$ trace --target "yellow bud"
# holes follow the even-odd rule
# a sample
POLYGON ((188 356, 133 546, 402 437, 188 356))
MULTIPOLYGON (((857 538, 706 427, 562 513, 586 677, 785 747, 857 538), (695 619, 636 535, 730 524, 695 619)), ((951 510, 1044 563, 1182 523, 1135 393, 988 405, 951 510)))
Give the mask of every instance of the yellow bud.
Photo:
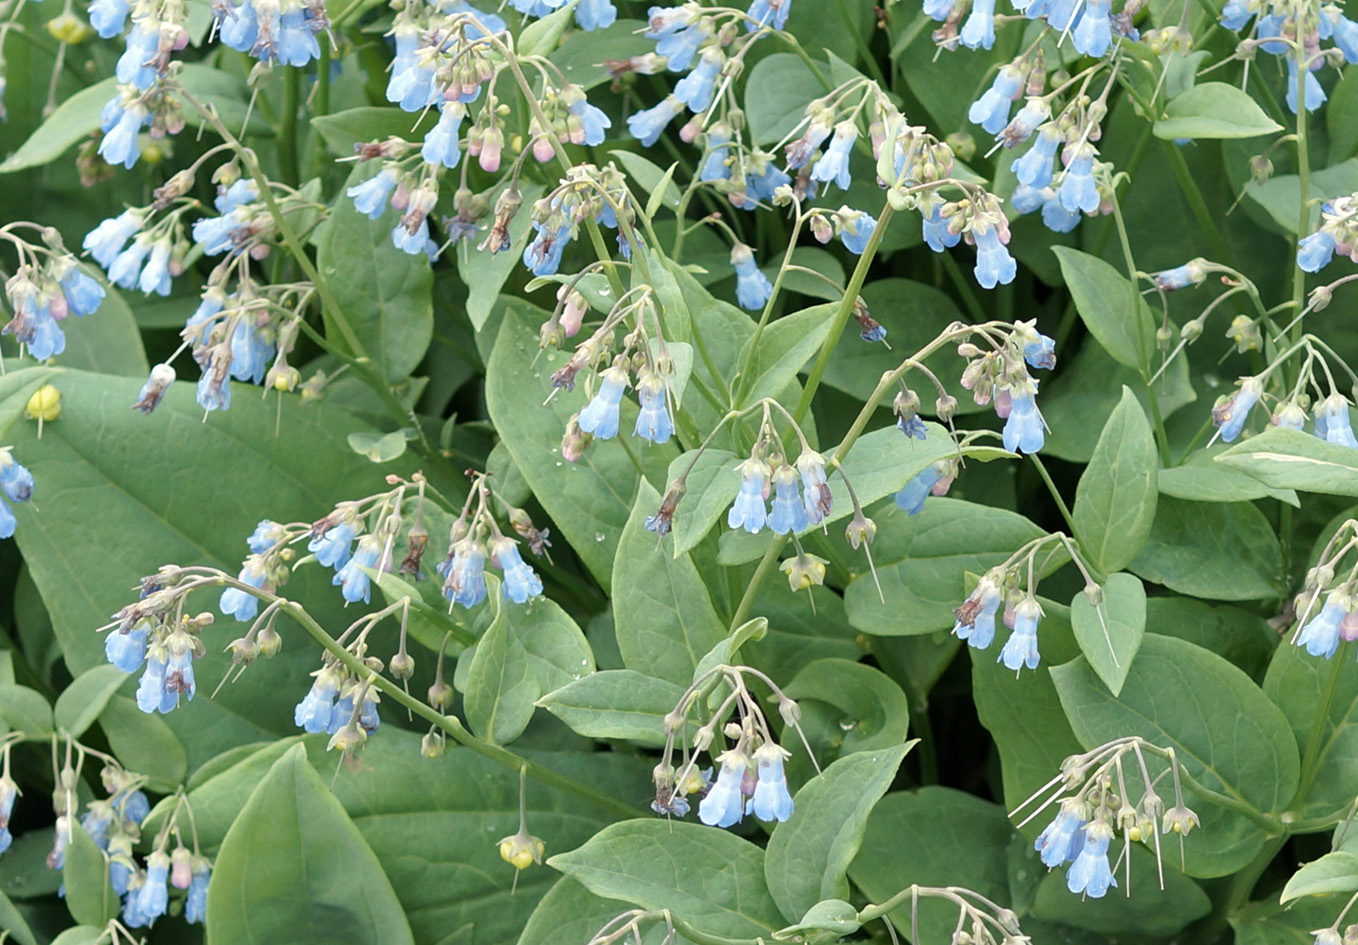
POLYGON ((786 560, 779 568, 788 575, 790 588, 794 592, 816 585, 822 585, 826 572, 826 559, 804 553, 786 560))
POLYGON ((90 26, 84 21, 67 11, 47 22, 46 29, 53 38, 61 42, 73 45, 81 43, 93 33, 90 26))
POLYGON ((61 414, 61 392, 54 386, 49 384, 41 387, 30 397, 26 407, 26 414, 31 419, 47 422, 57 421, 61 414))
POLYGON ((272 380, 273 386, 276 390, 283 392, 290 392, 297 386, 300 381, 300 375, 296 368, 288 367, 275 374, 272 380))
POLYGON ((502 859, 514 866, 516 870, 523 870, 534 863, 540 863, 545 850, 545 843, 538 838, 522 832, 513 836, 502 839, 497 845, 502 859))

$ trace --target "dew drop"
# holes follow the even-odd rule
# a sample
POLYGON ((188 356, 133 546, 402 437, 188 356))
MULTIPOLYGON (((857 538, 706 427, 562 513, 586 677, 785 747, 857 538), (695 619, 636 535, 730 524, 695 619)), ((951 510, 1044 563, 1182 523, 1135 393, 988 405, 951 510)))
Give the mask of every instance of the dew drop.
POLYGON ((841 729, 846 732, 852 731, 858 724, 857 720, 845 719, 839 723, 841 729))
POLYGON ((595 542, 603 542, 606 536, 602 532, 596 533, 595 538, 595 542))

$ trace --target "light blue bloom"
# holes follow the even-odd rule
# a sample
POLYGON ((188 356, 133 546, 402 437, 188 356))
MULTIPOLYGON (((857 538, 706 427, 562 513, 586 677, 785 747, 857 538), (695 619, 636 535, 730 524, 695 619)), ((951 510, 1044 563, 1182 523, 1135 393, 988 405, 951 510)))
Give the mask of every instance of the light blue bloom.
POLYGON ((948 221, 941 216, 942 203, 934 203, 929 213, 922 218, 922 230, 924 240, 934 252, 942 252, 947 248, 955 247, 961 239, 961 234, 952 232, 949 228, 948 221))
POLYGON ((1298 242, 1297 265, 1304 271, 1314 273, 1325 267, 1332 261, 1336 248, 1336 240, 1330 232, 1322 229, 1308 235, 1298 242))
POLYGON ((12 537, 17 527, 17 520, 8 505, 2 500, 0 500, 0 539, 4 539, 12 537))
POLYGON ((817 524, 833 509, 833 498, 827 482, 824 457, 817 452, 805 451, 797 458, 796 466, 802 479, 804 509, 808 524, 817 524))
MULTIPOLYGON (((995 38, 994 17, 995 0, 977 0, 973 4, 971 11, 960 32, 959 37, 962 43, 972 49, 980 47, 988 50, 993 46, 995 38)), ((990 132, 997 133, 997 129, 990 132)))
POLYGON ((827 183, 834 182, 842 189, 847 190, 851 183, 849 162, 851 151, 858 134, 856 126, 851 121, 845 121, 836 126, 834 134, 825 153, 814 165, 810 176, 814 180, 827 183))
MULTIPOLYGON (((1317 436, 1330 443, 1358 449, 1358 440, 1355 436, 1351 426, 1348 401, 1341 395, 1336 393, 1320 402, 1315 409, 1315 431, 1317 436)), ((0 474, 0 482, 4 475, 0 474)))
MULTIPOLYGON (((1315 73, 1308 69, 1303 77, 1305 100, 1305 108, 1307 112, 1314 112, 1327 101, 1327 96, 1315 73)), ((1298 67, 1294 58, 1290 54, 1287 58, 1287 81, 1286 102, 1290 111, 1295 114, 1298 109, 1298 90, 1297 85, 1298 67)))
POLYGON ((139 790, 128 791, 124 789, 113 794, 110 799, 110 803, 124 821, 140 827, 150 812, 149 801, 144 793, 139 790))
POLYGON ((709 826, 728 827, 740 822, 744 813, 744 798, 741 787, 748 765, 745 754, 730 749, 721 755, 721 769, 715 782, 700 802, 698 812, 699 821, 709 826))
POLYGON ((370 687, 364 691, 359 713, 359 725, 370 735, 380 727, 380 718, 377 711, 377 695, 375 690, 370 687))
POLYGON ((205 920, 207 895, 212 869, 205 859, 195 857, 184 907, 184 919, 191 924, 202 924, 205 920))
POLYGON ((663 380, 653 372, 643 371, 638 382, 637 389, 640 408, 633 434, 654 443, 659 444, 667 443, 673 434, 673 424, 667 405, 666 386, 663 380))
POLYGON ((139 709, 145 713, 150 714, 158 711, 165 714, 177 707, 177 698, 166 691, 166 676, 168 665, 167 660, 153 653, 147 661, 136 692, 136 699, 139 709))
MULTIPOLYGON (((1332 37, 1335 45, 1342 53, 1346 61, 1351 64, 1358 64, 1358 23, 1340 14, 1334 22, 1332 28, 1332 37)), ((1326 19, 1323 12, 1320 19, 1326 19)))
POLYGON ((1086 827, 1084 846, 1067 873, 1067 887, 1073 893, 1087 895, 1092 898, 1102 898, 1110 886, 1116 887, 1117 883, 1113 877, 1107 854, 1108 847, 1112 836, 1112 827, 1105 822, 1097 821, 1086 827))
POLYGON ((443 103, 439 119, 425 136, 421 152, 422 159, 428 164, 454 168, 458 165, 461 156, 460 143, 460 126, 466 114, 466 108, 458 103, 443 103))
POLYGON ((337 702, 332 713, 330 726, 326 734, 335 735, 341 727, 348 723, 354 714, 355 704, 351 689, 350 693, 343 695, 337 702))
POLYGON ((169 266, 171 247, 167 238, 162 238, 153 245, 149 258, 138 279, 138 286, 144 294, 156 294, 164 297, 169 295, 172 281, 169 266))
POLYGON ((969 107, 968 119, 992 135, 997 135, 1005 128, 1009 121, 1009 113, 1012 102, 1019 96, 1023 82, 1022 72, 1012 66, 1006 64, 997 74, 990 88, 969 107))
POLYGON ((1152 274, 1152 278, 1156 286, 1163 291, 1176 291, 1192 285, 1200 285, 1205 281, 1206 272, 1203 266, 1204 261, 1196 258, 1180 266, 1152 274))
POLYGON ((996 137, 1007 147, 1011 148, 1027 140, 1038 127, 1050 117, 1050 107, 1046 100, 1041 98, 1030 98, 1018 113, 996 137))
POLYGON ((100 142, 98 148, 98 154, 110 165, 122 165, 128 169, 134 166, 140 154, 138 140, 141 128, 150 122, 150 113, 143 105, 136 103, 119 111, 116 121, 100 142))
POLYGON ((84 316, 97 310, 106 294, 101 285, 77 266, 73 264, 68 271, 59 281, 69 310, 78 316, 84 316))
POLYGON ((129 209, 117 216, 103 220, 97 227, 86 235, 83 241, 83 247, 100 266, 107 270, 122 251, 128 240, 140 230, 143 220, 141 210, 129 209))
POLYGON ((393 245, 410 255, 418 255, 427 252, 427 246, 430 241, 429 230, 427 218, 422 218, 413 233, 404 223, 399 223, 393 229, 391 234, 393 245))
POLYGON ((1025 665, 1030 669, 1036 669, 1040 660, 1037 636, 1037 628, 1041 613, 1041 609, 1036 600, 1030 597, 1020 602, 1014 609, 1015 624, 1012 632, 998 658, 1009 670, 1017 672, 1025 665))
POLYGON ((304 66, 320 56, 319 42, 315 31, 310 24, 308 11, 299 9, 281 14, 279 18, 278 39, 276 45, 263 50, 256 46, 256 53, 261 60, 266 61, 274 57, 284 64, 296 67, 304 66))
POLYGON ((157 850, 148 856, 145 882, 138 893, 138 911, 147 921, 148 925, 153 924, 154 920, 165 914, 168 906, 168 888, 167 883, 170 865, 170 856, 162 851, 157 850))
POLYGON ((0 491, 13 502, 25 502, 30 500, 34 486, 34 479, 29 469, 15 460, 9 450, 0 450, 0 491))
POLYGON ((1228 0, 1221 10, 1221 23, 1229 29, 1239 32, 1256 14, 1250 10, 1246 0, 1228 0))
POLYGON ((1262 394, 1262 384, 1257 377, 1245 378, 1240 388, 1213 407, 1212 414, 1213 423, 1218 427, 1220 438, 1227 443, 1233 442, 1240 434, 1251 410, 1262 394))
POLYGON ((488 596, 484 572, 486 552, 480 542, 466 537, 453 545, 450 556, 435 568, 446 578, 441 591, 451 604, 458 603, 468 610, 478 605, 488 596))
POLYGON ((727 162, 730 156, 729 144, 731 140, 730 128, 719 121, 709 129, 706 142, 707 153, 700 170, 699 179, 703 181, 723 180, 729 179, 731 172, 727 162))
POLYGON ((92 0, 88 8, 89 22, 99 36, 105 39, 110 39, 120 34, 124 28, 129 8, 128 0, 92 0))
POLYGON ((152 242, 144 235, 138 235, 131 244, 118 255, 108 270, 110 281, 123 288, 131 289, 137 284, 143 263, 152 248, 152 242))
POLYGON ((741 464, 737 469, 741 477, 740 490, 728 513, 728 526, 733 529, 743 528, 752 534, 757 534, 764 526, 767 516, 764 494, 770 471, 768 465, 761 460, 752 457, 741 464))
POLYGON ((571 139, 576 143, 592 146, 598 146, 604 142, 607 130, 612 126, 611 120, 603 110, 589 103, 582 91, 577 96, 573 97, 569 105, 570 112, 580 119, 580 140, 571 139))
POLYGON ((753 0, 747 12, 749 18, 746 22, 747 31, 752 31, 762 26, 769 26, 777 30, 783 30, 790 14, 792 0, 753 0))
POLYGON ((308 542, 308 551, 312 552, 322 566, 339 569, 350 559, 352 543, 357 535, 355 523, 349 520, 343 520, 328 529, 320 536, 313 538, 308 542))
POLYGON ((791 183, 791 177, 774 163, 773 156, 763 152, 755 152, 746 167, 745 182, 745 202, 741 208, 753 211, 756 203, 772 201, 778 188, 791 183))
POLYGON ((1042 416, 1036 404, 1034 389, 1014 389, 1011 393, 1011 408, 1002 432, 1003 447, 1008 451, 1029 454, 1038 453, 1044 445, 1045 437, 1042 416))
POLYGON ((524 250, 523 263, 537 276, 554 275, 559 268, 565 247, 570 241, 570 224, 557 226, 549 222, 545 224, 533 223, 537 234, 524 250))
POLYGON ((244 218, 240 207, 218 217, 202 218, 194 222, 191 229, 193 240, 201 246, 205 254, 212 255, 238 251, 241 247, 237 240, 238 233, 243 233, 244 218))
POLYGON ((757 779, 751 803, 751 810, 758 819, 767 822, 786 822, 794 811, 794 802, 789 790, 784 771, 784 761, 788 754, 785 749, 769 741, 755 750, 754 755, 757 771, 757 779))
POLYGON ((1102 57, 1108 50, 1112 42, 1111 0, 1086 0, 1083 9, 1083 15, 1071 34, 1072 43, 1075 49, 1082 54, 1094 57, 1102 57))
POLYGON ((1056 192, 1048 188, 1043 192, 1049 196, 1042 208, 1042 219, 1045 226, 1050 230, 1057 233, 1069 233, 1080 223, 1081 215, 1078 211, 1066 209, 1056 192))
POLYGON ((123 673, 130 674, 137 672, 145 660, 149 630, 144 627, 131 630, 125 633, 117 630, 111 631, 106 639, 105 652, 108 661, 123 673))
POLYGON ((627 385, 628 376, 625 368, 618 366, 611 366, 600 374, 600 388, 579 415, 578 423, 582 431, 592 434, 600 439, 609 439, 617 435, 619 426, 619 414, 621 400, 627 385))
POLYGON ((908 438, 915 438, 926 441, 928 430, 926 424, 917 414, 908 418, 904 416, 898 417, 897 426, 901 433, 908 438))
POLYGON ((342 595, 347 603, 357 603, 360 599, 365 603, 369 602, 371 593, 370 580, 363 568, 372 568, 376 565, 382 549, 381 541, 371 535, 364 535, 359 541, 356 551, 346 564, 340 568, 332 579, 332 584, 341 586, 342 595))
POLYGON ((1310 655, 1327 659, 1331 658, 1337 649, 1340 641, 1340 625, 1353 606, 1353 600, 1339 591, 1331 591, 1320 613, 1312 617, 1303 627, 1296 640, 1296 645, 1305 647, 1310 655))
POLYGON ((219 193, 214 200, 214 205, 218 212, 224 214, 237 208, 253 202, 259 198, 259 191, 257 183, 251 178, 241 178, 219 193))
POLYGON ((1011 162, 1011 169, 1020 183, 1028 185, 1040 190, 1048 186, 1052 182, 1054 160, 1064 138, 1055 126, 1049 125, 1042 128, 1033 144, 1028 151, 1011 162))
POLYGON ((877 224, 876 218, 863 212, 843 207, 835 215, 840 238, 845 248, 856 255, 861 255, 867 248, 877 224))
POLYGON ((192 660, 193 652, 190 644, 172 647, 168 662, 165 687, 167 696, 174 696, 177 705, 178 695, 182 694, 191 702, 196 694, 196 683, 192 660))
POLYGON ((717 79, 726 60, 726 56, 719 45, 708 46, 703 53, 695 69, 679 81, 675 86, 674 97, 685 104, 695 113, 703 113, 710 107, 717 79))
POLYGON ((1002 596, 999 586, 988 578, 983 578, 971 595, 960 607, 954 610, 956 620, 952 633, 960 639, 967 640, 970 646, 977 649, 986 649, 993 640, 995 632, 995 616, 1002 601, 1002 596))
MULTIPOLYGON (((258 610, 258 599, 253 595, 239 588, 231 587, 223 591, 219 603, 219 608, 224 615, 233 616, 240 622, 246 622, 254 619, 258 610)), ((238 577, 240 582, 256 589, 262 589, 266 583, 267 571, 262 557, 253 554, 246 558, 238 577)))
POLYGON ((1092 213, 1098 210, 1100 203, 1098 189, 1093 176, 1094 151, 1089 145, 1083 145, 1075 153, 1067 166, 1064 177, 1058 191, 1062 206, 1072 212, 1077 210, 1092 213))
POLYGON ((263 554, 275 546, 286 535, 286 530, 280 525, 270 520, 266 519, 260 521, 253 532, 247 539, 247 545, 252 554, 263 554))
POLYGON ((1039 852, 1042 863, 1049 868, 1055 868, 1075 859, 1084 846, 1084 827, 1086 822, 1080 815, 1078 802, 1066 801, 1054 820, 1044 829, 1035 842, 1034 849, 1039 852))
POLYGON ((1023 348, 1024 359, 1033 369, 1052 369, 1055 365, 1054 340, 1048 336, 1038 334, 1036 340, 1028 341, 1023 348))
POLYGON ((294 724, 310 733, 317 734, 329 731, 333 717, 338 689, 338 681, 334 672, 328 668, 324 668, 318 672, 308 692, 295 708, 294 715, 294 724))
POLYGON ((253 3, 248 0, 232 7, 229 2, 222 5, 227 9, 224 14, 218 12, 218 25, 217 34, 223 45, 241 52, 251 53, 259 37, 259 24, 253 3))
POLYGON ((629 132, 644 145, 649 146, 654 144, 666 127, 683 109, 683 104, 678 97, 672 94, 651 108, 639 111, 629 116, 627 121, 629 132))
POLYGON ((37 360, 42 361, 62 353, 65 347, 65 335, 50 314, 50 310, 44 305, 40 318, 33 324, 33 333, 27 341, 28 353, 37 360))
POLYGON ((543 594, 543 584, 541 579, 529 565, 523 561, 515 541, 506 537, 500 537, 492 540, 489 547, 495 564, 503 572, 504 578, 502 589, 505 597, 519 604, 525 603, 531 598, 543 594))
POLYGON ((231 357, 230 376, 238 380, 247 381, 257 384, 262 383, 275 354, 275 346, 268 339, 264 330, 247 317, 242 317, 236 321, 229 339, 231 357))
POLYGON ((736 243, 732 248, 731 261, 736 273, 737 281, 736 293, 739 304, 744 308, 751 311, 758 311, 763 309, 771 296, 773 289, 771 282, 758 268, 751 249, 743 243, 736 243))
POLYGON ((947 20, 954 8, 955 4, 955 0, 924 0, 923 7, 923 12, 928 16, 936 21, 941 22, 947 20))
POLYGON ((148 64, 156 55, 158 51, 160 32, 151 17, 138 26, 127 36, 125 50, 116 64, 115 71, 118 83, 129 84, 142 91, 149 88, 156 79, 158 74, 156 69, 148 64))
POLYGON ((772 475, 772 484, 774 493, 767 521, 770 528, 775 534, 783 535, 800 532, 808 526, 807 516, 799 489, 800 477, 792 467, 783 463, 772 475))
POLYGON ((610 26, 616 21, 617 12, 611 0, 580 0, 575 11, 575 18, 578 25, 585 31, 592 31, 610 26))
POLYGON ((977 251, 977 260, 973 271, 979 285, 990 290, 998 284, 1008 284, 1016 277, 1016 263, 1001 239, 998 228, 992 225, 977 224, 972 231, 977 251))
POLYGON ((923 509, 925 502, 934 486, 944 478, 942 464, 933 463, 924 468, 896 493, 894 499, 897 506, 912 516, 919 514, 923 509))

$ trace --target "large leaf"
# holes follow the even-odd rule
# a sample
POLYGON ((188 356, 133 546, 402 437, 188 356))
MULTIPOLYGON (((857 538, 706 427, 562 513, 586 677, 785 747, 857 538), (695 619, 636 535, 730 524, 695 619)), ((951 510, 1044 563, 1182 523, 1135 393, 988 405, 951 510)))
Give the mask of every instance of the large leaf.
POLYGON ((846 899, 850 892, 846 874, 861 846, 870 812, 892 783, 896 771, 911 746, 906 744, 875 751, 859 752, 840 758, 803 786, 794 797, 796 809, 793 817, 775 827, 766 852, 764 870, 770 893, 789 922, 796 922, 821 899, 846 899))
POLYGON ((554 602, 544 597, 525 605, 516 605, 496 595, 491 605, 497 613, 476 646, 468 672, 465 699, 468 720, 479 734, 500 745, 519 737, 531 718, 538 698, 594 671, 594 657, 584 636, 572 619, 554 602))
POLYGON ((1231 469, 1245 473, 1272 488, 1348 496, 1358 496, 1358 451, 1346 446, 1330 443, 1300 431, 1274 428, 1235 444, 1215 458, 1217 462, 1231 469))
POLYGON ((884 603, 871 574, 859 574, 846 589, 845 600, 850 622, 862 632, 881 635, 922 634, 952 627, 954 620, 952 611, 966 598, 966 573, 979 574, 999 564, 1023 544, 1044 534, 1032 521, 1014 513, 961 500, 929 498, 922 512, 913 517, 893 506, 886 515, 878 516, 878 547, 874 553, 884 603))
POLYGON ((1184 500, 1208 502, 1232 502, 1249 501, 1262 498, 1276 498, 1295 507, 1301 505, 1297 493, 1291 489, 1274 489, 1248 474, 1214 459, 1224 451, 1222 449, 1195 451, 1183 465, 1158 470, 1157 483, 1160 494, 1184 500))
POLYGON ((1167 104, 1164 117, 1154 123, 1154 135, 1167 140, 1182 139, 1211 139, 1252 138, 1281 131, 1282 127, 1270 118, 1247 92, 1224 82, 1202 82, 1173 97, 1167 104))
POLYGON ((1133 575, 1120 572, 1110 576, 1103 586, 1101 607, 1091 605, 1083 591, 1077 593, 1071 603, 1071 624, 1083 654, 1114 696, 1118 695, 1143 638, 1147 623, 1146 596, 1142 582, 1133 575))
POLYGON ((808 102, 826 91, 807 66, 797 55, 790 53, 775 53, 760 60, 751 71, 746 81, 746 101, 745 112, 754 143, 766 146, 788 134, 803 117, 808 102))
POLYGON ((149 369, 136 317, 117 289, 104 283, 106 294, 97 311, 90 316, 66 320, 63 325, 67 341, 65 350, 58 359, 62 366, 144 379, 149 369))
POLYGON ((108 862, 103 851, 99 849, 81 824, 74 824, 66 850, 62 872, 67 906, 74 920, 86 925, 103 926, 119 912, 120 903, 109 881, 108 862))
POLYGON ((688 473, 686 481, 687 490, 673 520, 673 555, 677 557, 684 554, 696 546, 725 514, 739 492, 740 478, 734 471, 739 461, 735 454, 727 450, 710 448, 695 458, 692 451, 679 456, 671 463, 666 482, 672 482, 685 473, 691 462, 694 466, 688 473))
POLYGON ((384 943, 413 945, 414 940, 394 890, 371 848, 309 763, 303 746, 297 744, 275 763, 253 793, 223 841, 215 863, 207 904, 207 932, 214 945, 267 945, 283 941, 297 943, 384 943))
POLYGON ((1351 893, 1358 890, 1358 856, 1344 851, 1335 851, 1305 865, 1290 878, 1280 897, 1282 904, 1304 896, 1314 896, 1332 893, 1351 893))
MULTIPOLYGON (((1011 902, 1006 864, 1006 847, 1014 833, 1003 807, 951 788, 931 786, 916 791, 891 793, 882 798, 869 817, 861 849, 849 868, 849 877, 872 901, 881 902, 912 886, 963 886, 1006 906, 1011 902)), ((947 941, 955 928, 958 912, 956 905, 922 897, 918 912, 920 943, 947 941)), ((889 914, 892 923, 903 936, 912 934, 911 905, 907 902, 889 914)))
POLYGON ((644 909, 667 909, 701 933, 727 938, 767 937, 786 924, 766 885, 764 874, 764 852, 752 843, 726 831, 696 824, 653 820, 628 820, 606 827, 578 849, 550 858, 547 864, 581 883, 598 896, 628 901, 644 909))
POLYGON ((620 538, 613 576, 613 603, 617 642, 625 667, 686 686, 703 656, 725 636, 726 628, 715 611, 699 572, 687 554, 672 558, 658 543, 656 535, 646 530, 643 524, 659 505, 660 496, 648 483, 641 481, 634 510, 620 538))
MULTIPOLYGON (((578 945, 587 942, 611 920, 629 909, 629 903, 597 896, 571 877, 561 877, 541 900, 529 918, 518 941, 520 945, 578 945)), ((664 933, 663 923, 657 923, 652 933, 664 933)), ((652 935, 642 941, 650 945, 652 935)))
POLYGON ((812 707, 806 703, 820 703, 835 710, 834 727, 838 732, 840 757, 861 752, 878 752, 896 747, 905 741, 909 725, 909 704, 902 689, 882 672, 870 666, 845 659, 827 658, 808 663, 785 687, 786 695, 801 702, 804 713, 812 707))
POLYGON ((55 727, 60 731, 68 732, 73 738, 79 738, 103 711, 113 693, 128 679, 127 675, 111 665, 94 666, 74 680, 59 696, 53 711, 55 727))
MULTIPOLYGON (((411 255, 397 248, 390 239, 392 220, 384 216, 374 221, 356 209, 352 200, 342 196, 338 201, 320 236, 317 253, 317 267, 331 295, 342 303, 343 314, 363 351, 393 385, 405 379, 421 361, 433 335, 433 274, 425 253, 411 255)), ((355 346, 334 321, 335 313, 326 312, 327 335, 331 342, 356 354, 355 346)), ((350 175, 347 185, 354 186, 372 175, 372 169, 359 166, 350 175)))
MULTIPOLYGON (((1113 936, 1131 928, 1148 937, 1172 935, 1211 911, 1211 901, 1200 886, 1177 869, 1176 853, 1165 857, 1172 862, 1164 865, 1164 889, 1158 888, 1158 871, 1153 852, 1133 844, 1127 854, 1131 857, 1131 896, 1127 895, 1126 862, 1121 863, 1117 872, 1117 880, 1123 887, 1096 900, 1073 896, 1068 890, 1066 870, 1052 870, 1041 879, 1036 890, 1033 908, 1036 917, 1113 936)), ((1026 856, 1034 870, 1042 872, 1043 868, 1030 844, 1026 856)))
MULTIPOLYGON (((813 306, 769 324, 760 338, 749 369, 755 379, 748 393, 737 407, 756 402, 761 398, 778 396, 818 351, 826 337, 838 303, 813 306)), ((748 353, 742 351, 743 364, 748 353)), ((753 336, 749 344, 755 343, 753 336)))
POLYGON ((1079 481, 1073 513, 1075 532, 1082 550, 1093 565, 1107 576, 1131 563, 1149 534, 1155 514, 1157 494, 1157 453, 1150 424, 1130 388, 1123 387, 1121 401, 1106 423, 1089 463, 1079 481))
MULTIPOLYGON (((1295 740, 1284 715, 1243 672, 1215 654, 1181 640, 1148 633, 1118 698, 1112 697, 1084 658, 1052 669, 1052 676, 1076 735, 1087 750, 1122 736, 1138 735, 1163 748, 1173 747, 1188 771, 1206 786, 1266 813, 1280 811, 1291 803, 1298 781, 1300 764, 1295 740)), ((1253 822, 1199 798, 1189 801, 1204 825, 1186 841, 1187 873, 1196 876, 1226 876, 1250 861, 1266 841, 1268 835, 1253 822)))
MULTIPOLYGON (((20 521, 16 537, 52 619, 68 668, 77 675, 104 663, 104 639, 93 631, 134 598, 139 579, 166 563, 218 566, 234 574, 247 551, 244 541, 261 518, 310 521, 330 510, 334 502, 385 488, 380 475, 347 448, 342 434, 367 426, 346 413, 324 406, 302 408, 291 398, 278 416, 274 405, 261 402, 257 388, 239 387, 231 410, 204 418, 189 383, 175 384, 153 416, 145 417, 127 407, 135 400, 141 381, 62 370, 47 378, 62 391, 65 412, 38 440, 34 424, 17 425, 9 436, 36 478, 35 501, 16 508, 20 521)), ((245 629, 221 619, 204 633, 207 655, 195 661, 199 697, 162 718, 188 748, 194 765, 232 746, 292 732, 293 707, 305 692, 305 677, 317 664, 318 652, 285 623, 279 627, 293 641, 271 660, 261 660, 239 681, 207 699, 231 661, 222 650, 245 629)), ((340 623, 342 610, 329 573, 307 566, 294 575, 285 591, 323 622, 340 623)), ((198 610, 215 608, 216 595, 208 591, 189 600, 198 610)))
POLYGON ((1090 331, 1114 360, 1147 376, 1150 356, 1154 349, 1154 329, 1149 310, 1136 287, 1107 263, 1098 258, 1067 247, 1058 246, 1053 249, 1060 263, 1064 280, 1070 291, 1078 311, 1090 331))
POLYGON ((1340 816, 1354 801, 1354 785, 1358 783, 1358 667, 1345 647, 1329 661, 1310 656, 1303 648, 1291 645, 1285 639, 1274 654, 1263 683, 1264 690, 1283 712, 1302 751, 1315 753, 1315 774, 1301 806, 1305 818, 1340 816), (1317 733, 1315 727, 1322 705, 1325 709, 1325 716, 1317 733), (1310 744, 1313 733, 1317 735, 1317 744, 1310 744))
POLYGON ((1160 497, 1150 536, 1129 568, 1143 578, 1185 594, 1221 600, 1253 600, 1274 596, 1281 569, 1281 550, 1275 533, 1262 513, 1251 503, 1212 504, 1160 497))
POLYGON ((677 707, 684 690, 683 686, 628 669, 596 671, 542 696, 538 703, 579 734, 594 738, 616 738, 627 739, 659 747, 665 740, 663 721, 665 716, 677 707))
MULTIPOLYGON (((631 513, 640 475, 621 443, 595 440, 578 463, 565 462, 560 455, 560 441, 568 419, 586 403, 581 392, 554 391, 549 378, 570 355, 553 349, 539 351, 536 329, 525 320, 526 316, 546 320, 550 315, 516 304, 507 309, 488 366, 486 396, 491 419, 530 488, 596 579, 608 589, 620 537, 631 513)), ((652 483, 663 485, 666 470, 676 451, 672 446, 652 446, 638 442, 627 446, 639 457, 652 483)), ((635 422, 636 406, 625 398, 620 429, 628 438, 635 422)))

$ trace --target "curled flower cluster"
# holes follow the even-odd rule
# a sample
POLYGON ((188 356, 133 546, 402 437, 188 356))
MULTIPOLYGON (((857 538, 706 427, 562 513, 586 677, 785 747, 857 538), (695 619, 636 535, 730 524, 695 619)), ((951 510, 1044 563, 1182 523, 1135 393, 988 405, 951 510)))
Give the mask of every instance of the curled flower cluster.
POLYGON ((46 360, 65 351, 66 342, 61 323, 72 313, 81 317, 96 312, 105 296, 105 290, 66 252, 55 230, 43 229, 44 245, 28 243, 14 234, 12 225, 0 228, 0 239, 11 243, 19 253, 19 265, 5 282, 5 295, 14 317, 0 330, 0 335, 11 335, 37 360, 46 360))
POLYGON ((1037 332, 1032 321, 1018 324, 1004 342, 985 352, 971 342, 962 343, 958 350, 959 355, 970 359, 961 379, 962 386, 972 391, 974 402, 980 405, 993 404, 996 414, 1005 420, 1002 436, 1004 448, 1012 452, 1035 453, 1041 450, 1045 442, 1045 424, 1036 403, 1038 383, 1029 372, 1029 368, 1046 370, 1055 366, 1054 341, 1037 332))
POLYGON ((806 447, 792 466, 787 462, 772 442, 765 439, 759 442, 749 458, 736 468, 741 480, 740 491, 727 514, 728 527, 757 534, 767 525, 776 534, 783 535, 800 532, 819 523, 833 510, 833 498, 827 481, 824 456, 806 447), (773 494, 771 505, 766 505, 771 490, 773 494))
POLYGON ((788 728, 795 728, 800 714, 796 703, 786 697, 766 676, 748 667, 721 665, 702 675, 684 695, 677 707, 665 719, 666 744, 661 762, 652 771, 657 794, 651 808, 660 815, 683 817, 692 809, 688 797, 702 792, 697 818, 704 824, 723 828, 733 826, 751 814, 767 823, 787 821, 795 811, 783 764, 791 754, 774 740, 762 709, 746 688, 745 675, 753 675, 771 687, 779 701, 779 710, 788 728), (720 683, 730 690, 718 710, 689 737, 690 712, 709 703, 706 699, 720 683), (714 782, 710 777, 712 768, 700 771, 698 757, 707 751, 720 768, 714 782), (723 725, 720 740, 716 732, 735 707, 740 721, 723 725), (723 750, 716 750, 729 739, 732 744, 723 750))
MULTIPOLYGON (((1239 437, 1252 410, 1264 397, 1264 375, 1242 378, 1236 390, 1219 398, 1212 410, 1212 420, 1222 441, 1230 443, 1239 437)), ((1335 391, 1316 402, 1311 409, 1313 434, 1327 443, 1358 449, 1358 441, 1352 428, 1350 413, 1350 401, 1341 393, 1335 391)), ((1307 413, 1304 400, 1297 395, 1286 399, 1280 399, 1270 418, 1270 424, 1275 427, 1299 430, 1304 429, 1307 413)))
POLYGON ((294 724, 312 734, 324 733, 332 737, 330 748, 340 747, 350 751, 378 729, 380 721, 377 711, 379 696, 372 686, 356 678, 334 659, 328 657, 325 664, 312 674, 314 682, 294 711, 294 724))

